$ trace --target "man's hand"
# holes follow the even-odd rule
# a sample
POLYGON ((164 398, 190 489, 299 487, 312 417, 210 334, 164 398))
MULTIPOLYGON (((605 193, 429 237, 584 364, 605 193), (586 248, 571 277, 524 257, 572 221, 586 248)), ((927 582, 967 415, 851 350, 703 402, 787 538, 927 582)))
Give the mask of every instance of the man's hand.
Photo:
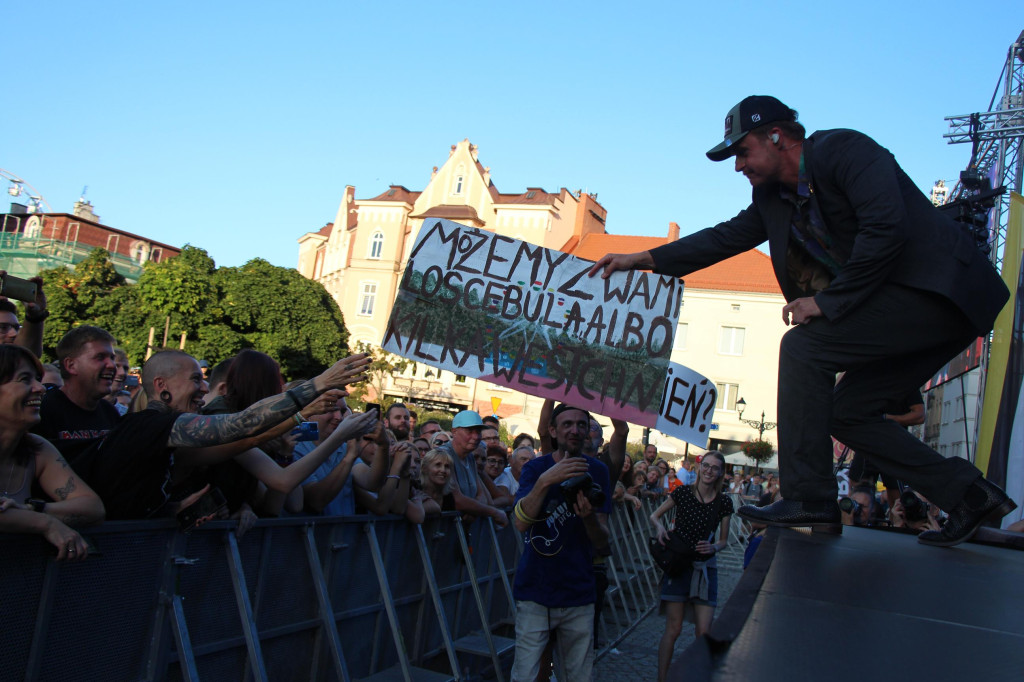
POLYGON ((566 456, 560 461, 541 475, 547 486, 557 485, 574 477, 588 472, 588 465, 585 457, 570 457, 566 456))
POLYGON ((649 251, 643 251, 630 254, 609 254, 603 257, 590 269, 588 276, 593 277, 600 269, 602 272, 601 277, 606 280, 614 271, 644 268, 653 268, 654 262, 649 251))
POLYGON ((585 519, 593 513, 593 508, 589 501, 583 493, 581 489, 577 494, 577 499, 573 511, 580 519, 585 519))
POLYGON ((504 511, 500 509, 494 508, 494 513, 492 513, 492 517, 495 522, 499 528, 504 528, 508 525, 509 521, 509 517, 504 511))
POLYGON ((783 320, 786 325, 794 325, 805 324, 814 318, 824 315, 813 297, 803 297, 795 300, 785 305, 782 310, 782 316, 783 320))
POLYGON ((29 278, 29 281, 37 284, 36 295, 34 301, 25 302, 26 321, 31 321, 27 318, 37 317, 44 314, 47 309, 47 299, 43 289, 43 280, 41 276, 29 278))

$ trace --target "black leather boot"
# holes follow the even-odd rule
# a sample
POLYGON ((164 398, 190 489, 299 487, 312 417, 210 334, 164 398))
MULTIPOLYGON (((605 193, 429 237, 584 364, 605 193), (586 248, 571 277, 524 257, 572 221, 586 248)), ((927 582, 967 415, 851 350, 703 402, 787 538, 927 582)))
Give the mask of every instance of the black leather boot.
POLYGON ((946 522, 939 531, 931 530, 922 532, 918 537, 919 542, 923 544, 947 547, 957 545, 971 538, 984 521, 990 517, 1001 518, 1015 509, 1017 505, 1009 498, 1003 490, 980 476, 968 490, 963 499, 950 513, 946 522))

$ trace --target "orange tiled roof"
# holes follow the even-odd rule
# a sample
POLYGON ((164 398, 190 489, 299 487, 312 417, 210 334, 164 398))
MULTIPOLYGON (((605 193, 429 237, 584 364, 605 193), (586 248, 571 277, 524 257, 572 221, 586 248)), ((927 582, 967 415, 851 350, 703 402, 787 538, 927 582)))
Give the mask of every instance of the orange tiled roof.
MULTIPOLYGON (((755 249, 737 255, 721 262, 690 274, 684 278, 686 287, 690 289, 740 291, 781 294, 769 256, 755 249)), ((664 237, 654 237, 600 234, 591 233, 584 236, 578 246, 570 251, 572 255, 585 259, 595 261, 609 253, 628 253, 650 249, 666 244, 668 239, 664 237)))

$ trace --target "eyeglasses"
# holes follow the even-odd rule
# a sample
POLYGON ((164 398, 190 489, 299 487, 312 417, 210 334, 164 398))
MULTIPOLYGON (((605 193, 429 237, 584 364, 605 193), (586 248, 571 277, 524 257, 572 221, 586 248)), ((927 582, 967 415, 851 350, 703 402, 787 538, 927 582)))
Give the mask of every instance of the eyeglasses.
POLYGON ((448 439, 436 439, 433 441, 433 445, 440 445, 449 443, 451 441, 448 439))
POLYGON ((8 333, 12 331, 16 333, 20 331, 21 327, 20 323, 0 323, 0 334, 4 334, 8 333))
POLYGON ((492 464, 497 465, 504 464, 504 461, 499 459, 489 458, 485 460, 486 464, 492 464))
POLYGON ((705 463, 700 464, 702 468, 708 471, 716 474, 722 472, 722 467, 716 465, 712 465, 705 463))

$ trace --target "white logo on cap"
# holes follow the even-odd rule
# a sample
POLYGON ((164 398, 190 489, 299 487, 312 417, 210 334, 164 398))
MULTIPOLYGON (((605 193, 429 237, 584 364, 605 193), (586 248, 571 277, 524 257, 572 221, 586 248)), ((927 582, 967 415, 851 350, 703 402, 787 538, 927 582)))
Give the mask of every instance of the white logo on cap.
POLYGON ((751 116, 752 121, 756 123, 756 122, 760 122, 761 118, 759 114, 756 113, 751 116))

